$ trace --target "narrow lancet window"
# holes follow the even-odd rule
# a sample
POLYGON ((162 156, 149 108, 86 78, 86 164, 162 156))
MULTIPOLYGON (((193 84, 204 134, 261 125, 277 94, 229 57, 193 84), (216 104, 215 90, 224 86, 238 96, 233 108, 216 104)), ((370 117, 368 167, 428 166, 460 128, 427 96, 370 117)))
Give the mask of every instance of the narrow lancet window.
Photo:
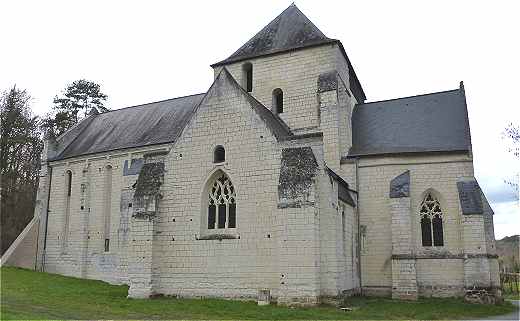
POLYGON ((421 227, 422 241, 422 245, 426 247, 435 246, 444 246, 443 235, 443 223, 442 221, 443 215, 440 203, 438 199, 434 197, 431 193, 427 193, 420 206, 421 227))
POLYGON ((67 197, 71 197, 72 183, 72 173, 71 171, 67 171, 67 197))
POLYGON ((273 90, 273 106, 276 113, 279 114, 283 113, 284 111, 283 106, 284 108, 283 95, 283 91, 279 88, 275 88, 277 89, 273 90))
POLYGON ((111 223, 111 214, 112 192, 112 166, 108 165, 105 169, 104 200, 104 238, 105 240, 104 251, 109 253, 110 235, 111 231, 110 227, 111 223))
POLYGON ((214 180, 210 182, 208 199, 208 229, 215 229, 236 228, 236 194, 235 189, 231 181, 225 173, 219 173, 214 180))
POLYGON ((253 67, 251 63, 245 63, 242 68, 243 68, 243 85, 247 92, 252 92, 253 84, 253 67))
POLYGON ((65 200, 65 209, 63 225, 62 248, 65 253, 68 243, 68 238, 70 222, 70 210, 71 202, 72 186, 72 182, 73 178, 72 171, 68 170, 66 173, 66 178, 65 185, 66 189, 65 200))

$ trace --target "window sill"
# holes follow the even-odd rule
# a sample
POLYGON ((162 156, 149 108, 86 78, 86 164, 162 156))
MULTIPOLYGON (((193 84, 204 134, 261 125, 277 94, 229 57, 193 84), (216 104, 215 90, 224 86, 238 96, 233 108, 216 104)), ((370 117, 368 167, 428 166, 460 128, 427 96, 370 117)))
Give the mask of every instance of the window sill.
POLYGON ((196 240, 216 240, 221 241, 225 239, 240 239, 240 235, 236 234, 222 233, 212 233, 214 234, 209 234, 201 236, 195 236, 196 240))

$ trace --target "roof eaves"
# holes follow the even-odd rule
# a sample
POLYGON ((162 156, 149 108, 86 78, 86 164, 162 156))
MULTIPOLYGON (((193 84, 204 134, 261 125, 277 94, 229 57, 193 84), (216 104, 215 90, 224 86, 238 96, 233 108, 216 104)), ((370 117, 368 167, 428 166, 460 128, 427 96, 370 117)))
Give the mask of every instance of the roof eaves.
POLYGON ((385 151, 375 152, 377 151, 369 152, 350 152, 345 156, 342 157, 342 161, 346 161, 348 159, 360 157, 383 156, 404 155, 408 155, 415 154, 413 155, 422 154, 456 154, 465 153, 469 152, 469 149, 463 149, 441 150, 408 150, 402 149, 404 150, 385 151))
POLYGON ((91 155, 107 153, 108 152, 120 151, 124 150, 133 149, 152 146, 163 145, 171 144, 171 143, 175 142, 174 140, 172 141, 168 141, 149 144, 136 145, 136 146, 121 147, 99 151, 85 153, 83 154, 71 155, 64 157, 58 157, 50 159, 48 160, 51 161, 60 161, 69 159, 77 157, 91 156, 91 155))
POLYGON ((210 65, 212 68, 231 63, 234 63, 251 59, 255 58, 275 55, 289 52, 296 51, 303 49, 325 45, 337 42, 339 40, 333 39, 329 39, 325 40, 322 40, 311 43, 308 43, 304 45, 296 46, 288 48, 279 49, 257 54, 253 54, 235 57, 236 58, 227 58, 225 59, 210 65))

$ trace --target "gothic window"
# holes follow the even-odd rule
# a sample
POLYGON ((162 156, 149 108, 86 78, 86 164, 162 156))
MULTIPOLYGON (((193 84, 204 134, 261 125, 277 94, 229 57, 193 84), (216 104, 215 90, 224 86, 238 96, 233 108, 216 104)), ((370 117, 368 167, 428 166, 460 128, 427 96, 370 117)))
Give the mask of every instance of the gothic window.
POLYGON ((443 228, 442 217, 443 215, 439 200, 430 193, 428 193, 423 200, 420 207, 421 228, 422 236, 422 245, 427 247, 432 246, 444 246, 443 237, 443 228))
POLYGON ((221 173, 210 183, 208 195, 209 199, 208 204, 208 229, 213 229, 236 228, 236 194, 234 186, 226 174, 221 173))
POLYGON ((277 88, 273 90, 273 109, 277 112, 275 113, 279 114, 283 113, 283 103, 284 105, 283 98, 283 91, 279 88, 277 88))
POLYGON ((245 63, 242 68, 243 70, 243 80, 244 88, 245 88, 247 92, 252 92, 253 82, 253 68, 251 63, 245 63))
POLYGON ((225 151, 224 147, 219 145, 220 146, 215 147, 214 152, 214 163, 220 163, 225 161, 225 151))

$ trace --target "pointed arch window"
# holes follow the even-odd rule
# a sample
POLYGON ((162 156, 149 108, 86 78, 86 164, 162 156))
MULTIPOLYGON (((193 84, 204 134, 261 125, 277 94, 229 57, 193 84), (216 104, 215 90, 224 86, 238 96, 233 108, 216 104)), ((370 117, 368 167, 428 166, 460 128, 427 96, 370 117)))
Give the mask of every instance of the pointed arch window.
POLYGON ((280 114, 284 112, 283 106, 284 108, 283 95, 283 91, 279 88, 277 88, 273 90, 273 109, 277 112, 275 113, 280 114))
POLYGON ((420 208, 421 227, 422 239, 422 245, 426 247, 435 246, 444 246, 443 235, 443 214, 440 202, 432 193, 427 193, 422 202, 420 208))
POLYGON ((209 183, 208 200, 208 229, 215 229, 236 228, 236 193, 235 188, 229 178, 225 173, 221 172, 209 183))

